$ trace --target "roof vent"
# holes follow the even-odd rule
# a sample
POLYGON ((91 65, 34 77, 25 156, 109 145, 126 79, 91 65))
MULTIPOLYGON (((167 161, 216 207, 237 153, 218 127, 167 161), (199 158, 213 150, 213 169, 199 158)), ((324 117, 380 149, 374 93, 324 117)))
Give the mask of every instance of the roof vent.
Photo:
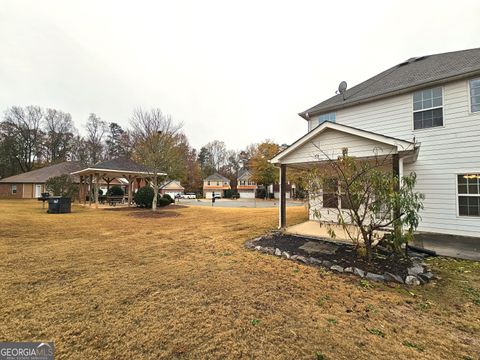
POLYGON ((429 56, 423 56, 419 57, 413 57, 403 62, 398 65, 399 67, 402 66, 416 62, 420 61, 428 57, 429 56))

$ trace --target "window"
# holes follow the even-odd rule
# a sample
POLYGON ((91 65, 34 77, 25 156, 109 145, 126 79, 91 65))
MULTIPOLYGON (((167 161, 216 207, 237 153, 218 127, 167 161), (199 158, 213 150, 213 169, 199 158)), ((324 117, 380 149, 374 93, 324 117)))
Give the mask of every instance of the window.
POLYGON ((459 216, 472 216, 476 217, 480 216, 480 174, 462 174, 457 176, 457 189, 459 216))
POLYGON ((245 180, 241 180, 240 183, 240 185, 244 186, 245 184, 245 180))
POLYGON ((414 130, 434 127, 443 126, 443 103, 442 88, 439 87, 416 92, 413 95, 413 108, 414 130))
POLYGON ((472 80, 469 81, 470 89, 470 94, 471 112, 476 112, 480 111, 480 78, 472 80))
POLYGON ((12 184, 11 187, 11 192, 12 194, 16 194, 17 192, 17 186, 16 184, 12 184))
POLYGON ((216 185, 219 186, 221 184, 217 181, 216 185))
POLYGON ((210 186, 211 185, 210 182, 209 180, 207 184, 210 186))
POLYGON ((336 114, 335 112, 331 112, 331 113, 322 114, 318 116, 318 123, 319 125, 326 121, 335 122, 336 122, 336 114))
POLYGON ((323 185, 322 195, 323 207, 324 208, 338 208, 338 197, 337 195, 338 183, 336 179, 330 178, 332 179, 326 179, 323 185))

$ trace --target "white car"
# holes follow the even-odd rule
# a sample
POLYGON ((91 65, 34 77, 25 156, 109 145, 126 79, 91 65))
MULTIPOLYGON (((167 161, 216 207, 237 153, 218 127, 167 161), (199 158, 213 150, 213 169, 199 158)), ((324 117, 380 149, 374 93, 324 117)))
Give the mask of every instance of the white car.
POLYGON ((189 193, 181 195, 181 198, 184 199, 196 199, 196 194, 192 193, 189 193))

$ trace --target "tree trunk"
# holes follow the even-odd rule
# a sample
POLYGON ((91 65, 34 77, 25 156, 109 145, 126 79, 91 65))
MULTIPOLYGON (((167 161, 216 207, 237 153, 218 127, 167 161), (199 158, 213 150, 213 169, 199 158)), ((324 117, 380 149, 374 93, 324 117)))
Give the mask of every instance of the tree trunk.
POLYGON ((155 211, 157 210, 157 204, 158 190, 157 181, 158 183, 158 178, 157 174, 154 174, 153 181, 154 193, 152 205, 152 210, 155 211))

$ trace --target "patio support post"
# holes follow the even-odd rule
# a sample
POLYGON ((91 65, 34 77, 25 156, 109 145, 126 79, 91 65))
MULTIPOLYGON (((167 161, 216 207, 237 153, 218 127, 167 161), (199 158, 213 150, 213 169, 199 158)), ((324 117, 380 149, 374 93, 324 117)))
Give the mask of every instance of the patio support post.
POLYGON ((99 174, 95 174, 95 183, 94 192, 95 204, 95 208, 98 208, 99 196, 99 184, 100 178, 99 174))
POLYGON ((89 185, 88 190, 89 188, 88 194, 89 192, 89 205, 91 208, 92 200, 92 188, 93 180, 93 176, 94 175, 90 174, 89 179, 89 185))
MULTIPOLYGON (((398 152, 397 154, 392 154, 392 175, 398 179, 394 186, 395 186, 394 191, 399 192, 400 188, 401 179, 400 176, 400 160, 398 152)), ((398 218, 400 215, 400 209, 395 207, 394 212, 394 218, 398 218)), ((403 167, 403 158, 402 160, 402 169, 403 167)))
POLYGON ((286 226, 286 165, 281 163, 280 168, 280 180, 279 213, 279 228, 283 230, 286 226))
POLYGON ((86 205, 87 186, 87 177, 85 176, 83 176, 83 188, 82 193, 83 197, 82 199, 83 205, 86 205))

